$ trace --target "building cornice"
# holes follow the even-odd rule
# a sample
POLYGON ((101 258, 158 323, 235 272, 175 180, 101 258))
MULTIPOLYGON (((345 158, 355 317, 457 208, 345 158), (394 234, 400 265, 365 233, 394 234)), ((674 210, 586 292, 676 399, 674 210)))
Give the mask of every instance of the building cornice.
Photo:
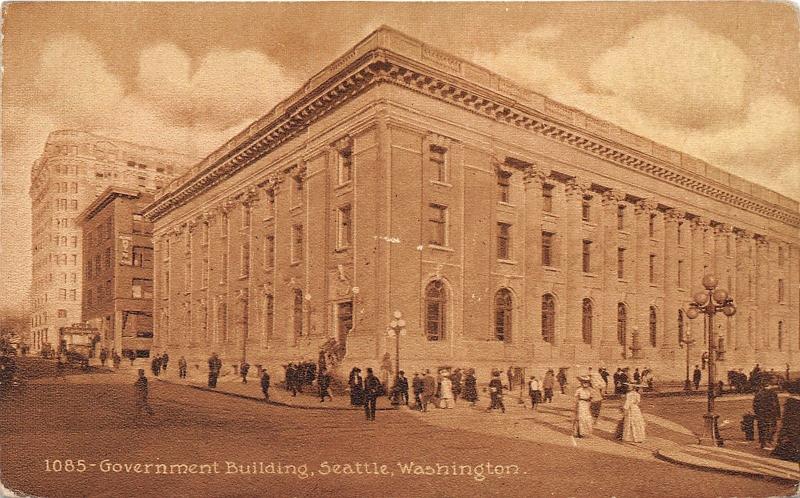
POLYGON ((146 215, 151 220, 158 219, 299 135, 313 122, 378 84, 385 83, 405 88, 558 142, 626 169, 642 173, 659 180, 795 227, 800 227, 800 216, 793 201, 716 169, 690 156, 668 148, 524 89, 484 69, 452 56, 388 28, 381 28, 310 80, 299 91, 191 169, 188 174, 173 181, 147 210, 146 215), (760 189, 787 205, 780 205, 696 172, 699 168, 753 189, 760 189))

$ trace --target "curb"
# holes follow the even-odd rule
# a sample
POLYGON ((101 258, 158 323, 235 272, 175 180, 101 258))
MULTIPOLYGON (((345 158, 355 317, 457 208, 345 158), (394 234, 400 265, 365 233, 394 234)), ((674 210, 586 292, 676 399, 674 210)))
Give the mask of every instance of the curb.
POLYGON ((796 479, 766 474, 741 468, 723 468, 708 464, 691 463, 665 454, 659 449, 655 449, 652 454, 657 458, 670 463, 700 470, 719 472, 731 475, 735 475, 753 478, 779 481, 786 484, 797 485, 799 481, 796 479))
MULTIPOLYGON (((264 404, 281 407, 305 410, 318 410, 341 411, 363 411, 362 407, 310 406, 295 405, 283 402, 270 400, 268 401, 263 398, 244 394, 236 393, 190 384, 181 384, 168 380, 155 377, 158 381, 177 386, 183 386, 202 391, 214 393, 259 402, 259 404, 264 404)), ((399 410, 396 407, 378 407, 375 411, 386 411, 399 410)))

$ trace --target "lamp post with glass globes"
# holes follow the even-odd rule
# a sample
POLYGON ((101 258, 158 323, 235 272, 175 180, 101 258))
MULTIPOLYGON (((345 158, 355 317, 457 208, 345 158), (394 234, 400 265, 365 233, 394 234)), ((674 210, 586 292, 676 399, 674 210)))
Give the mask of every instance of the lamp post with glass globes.
POLYGON ((685 347, 686 351, 686 374, 684 386, 684 391, 692 391, 691 386, 692 382, 690 378, 690 350, 695 341, 691 336, 691 330, 686 330, 683 337, 680 338, 680 343, 681 347, 685 347))
POLYGON ((388 336, 396 338, 395 367, 395 386, 398 385, 400 366, 400 335, 406 335, 406 321, 402 318, 403 314, 399 311, 394 311, 393 318, 390 322, 387 332, 388 336))
POLYGON ((696 319, 702 313, 705 317, 705 323, 708 340, 708 391, 707 412, 704 416, 705 424, 705 432, 710 443, 716 446, 722 446, 722 441, 718 436, 717 417, 714 410, 716 375, 715 363, 717 359, 716 348, 716 338, 714 334, 713 320, 716 313, 721 311, 726 317, 732 317, 736 312, 736 308, 731 297, 725 289, 718 288, 718 279, 712 275, 705 275, 702 280, 702 284, 705 290, 696 292, 693 296, 693 300, 686 312, 689 319, 696 319))

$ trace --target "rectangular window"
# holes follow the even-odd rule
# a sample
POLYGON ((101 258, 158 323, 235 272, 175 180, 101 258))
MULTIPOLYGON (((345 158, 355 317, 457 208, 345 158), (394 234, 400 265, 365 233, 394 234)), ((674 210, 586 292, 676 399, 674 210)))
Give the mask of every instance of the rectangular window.
POLYGON ((146 233, 150 233, 149 229, 146 222, 141 214, 132 214, 132 229, 133 233, 139 233, 141 234, 146 233))
POLYGON ((499 202, 506 203, 511 203, 510 184, 510 173, 503 171, 497 172, 497 182, 498 198, 499 202))
POLYGON ((429 238, 428 243, 432 245, 441 246, 447 246, 447 208, 448 207, 436 204, 429 204, 429 238))
POLYGON ((683 222, 678 222, 677 225, 677 241, 678 245, 682 245, 683 231, 683 222))
POLYGON ((78 207, 78 203, 77 199, 71 199, 70 202, 70 209, 74 211, 77 211, 78 207))
POLYGON ((148 269, 153 268, 153 249, 148 247, 134 246, 132 249, 132 266, 137 267, 148 269))
POLYGON ((165 261, 169 261, 170 255, 170 246, 171 244, 169 239, 164 239, 162 243, 163 253, 163 260, 165 261))
POLYGON ((343 185, 351 181, 353 176, 353 166, 352 149, 348 147, 339 151, 338 160, 338 170, 337 174, 338 178, 338 184, 343 185))
POLYGON ((625 206, 621 204, 617 206, 617 226, 618 230, 624 230, 625 226, 625 206))
POLYGON ((784 283, 783 279, 779 279, 778 282, 778 302, 780 303, 784 302, 785 295, 784 294, 784 283))
POLYGON ((104 267, 107 269, 111 268, 111 248, 107 247, 106 246, 104 253, 104 267))
POLYGON ((431 170, 430 175, 430 179, 445 183, 448 181, 447 161, 447 149, 443 147, 435 145, 431 145, 429 149, 429 162, 431 170))
POLYGON ((71 236, 70 241, 70 243, 71 247, 76 248, 78 243, 77 240, 77 236, 71 236))
POLYGON ((544 184, 542 187, 542 211, 553 213, 553 192, 554 186, 549 184, 544 184))
POLYGON ((86 300, 88 305, 92 305, 93 303, 93 293, 92 289, 87 289, 86 292, 86 300))
POLYGON ((95 265, 95 275, 100 275, 101 271, 101 261, 100 256, 101 255, 97 254, 94 259, 95 265))
POLYGON ((220 283, 223 284, 227 282, 228 276, 228 260, 227 245, 221 253, 220 272, 220 283))
POLYGON ((138 279, 134 278, 136 279, 132 279, 132 298, 139 299, 151 299, 153 296, 153 285, 152 280, 148 279, 138 279))
POLYGON ((193 237, 191 232, 187 230, 185 237, 184 244, 185 242, 185 252, 186 254, 190 254, 192 249, 192 241, 193 237))
POLYGON ((352 244, 352 210, 350 205, 341 206, 337 211, 337 248, 340 249, 350 247, 352 244))
POLYGON ((591 204, 592 196, 584 196, 582 200, 582 220, 587 222, 591 221, 591 204))
POLYGON ((187 258, 184 264, 184 273, 183 277, 184 285, 184 292, 191 292, 192 284, 192 269, 191 258, 187 258))
POLYGON ((303 226, 298 224, 292 227, 292 234, 291 257, 292 262, 295 263, 302 261, 303 257, 303 246, 304 242, 303 237, 303 226))
POLYGON ((76 301, 77 299, 77 290, 75 289, 70 289, 70 293, 69 291, 71 301, 76 301))
POLYGON ((297 175, 292 178, 292 189, 291 193, 292 197, 292 207, 300 207, 303 202, 303 198, 304 180, 301 175, 297 175))
POLYGON ((511 225, 506 223, 497 223, 497 259, 508 260, 511 258, 511 225))
POLYGON ((680 288, 684 287, 683 286, 683 271, 684 261, 682 260, 678 260, 677 265, 677 286, 680 288))
POLYGON ((275 195, 274 191, 268 191, 266 200, 267 202, 266 210, 267 208, 266 218, 268 219, 274 217, 275 213, 275 195))
POLYGON ((57 314, 58 318, 66 318, 67 316, 67 310, 63 309, 58 309, 57 314))
POLYGON ((591 273, 591 247, 592 241, 588 240, 583 240, 582 253, 582 267, 584 273, 591 273))
POLYGON ((650 284, 655 283, 656 277, 656 255, 654 254, 650 254, 649 257, 649 280, 650 284))
POLYGON ((648 231, 650 239, 655 237, 655 226, 656 218, 657 214, 652 213, 650 215, 649 213, 648 224, 648 231))
POLYGON ((783 266, 784 262, 784 249, 781 245, 778 248, 778 264, 779 266, 783 266))
POLYGON ((339 338, 345 338, 352 328, 353 326, 353 304, 351 300, 346 302, 338 303, 336 306, 337 330, 339 338))
POLYGON ((625 279, 625 248, 618 248, 617 255, 617 271, 618 279, 625 279))
POLYGON ((201 287, 204 289, 208 288, 209 268, 209 260, 207 256, 203 260, 203 264, 201 268, 201 287))
POLYGON ((241 207, 241 228, 248 228, 250 225, 251 210, 249 205, 244 205, 244 203, 241 207))
POLYGON ((264 251, 265 257, 264 264, 265 268, 273 268, 275 259, 275 239, 273 235, 267 235, 264 242, 265 246, 264 251))
POLYGON ((67 292, 67 290, 62 288, 63 289, 59 289, 59 299, 63 301, 64 300, 66 300, 67 292))
POLYGON ((241 245, 240 250, 240 275, 245 276, 249 275, 250 257, 250 246, 248 241, 244 241, 241 245))
POLYGON ((221 237, 227 237, 229 232, 229 218, 227 214, 223 214, 221 217, 221 227, 220 225, 221 233, 221 237))
POLYGON ((201 226, 201 245, 206 246, 208 245, 209 239, 209 226, 207 222, 203 222, 201 226))
POLYGON ((553 252, 554 242, 554 234, 549 232, 542 232, 542 266, 554 266, 553 252))
POLYGON ((726 251, 726 255, 729 256, 731 256, 732 249, 731 244, 731 237, 729 236, 725 236, 726 251))

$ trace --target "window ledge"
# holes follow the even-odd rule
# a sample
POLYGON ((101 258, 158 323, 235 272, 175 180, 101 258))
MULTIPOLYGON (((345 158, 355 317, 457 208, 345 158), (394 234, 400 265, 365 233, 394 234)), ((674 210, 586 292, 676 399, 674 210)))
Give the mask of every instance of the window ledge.
POLYGON ((595 228, 599 225, 595 222, 590 221, 586 220, 582 220, 583 225, 588 227, 595 228))
POLYGON ((268 222, 273 220, 274 218, 274 216, 272 215, 268 215, 261 220, 264 222, 268 222))
POLYGON ((447 246, 443 246, 436 244, 431 244, 429 243, 427 247, 434 250, 446 252, 451 252, 452 254, 456 250, 452 248, 447 246))
POLYGON ((542 213, 543 217, 545 217, 556 218, 556 219, 560 218, 560 215, 555 213, 551 211, 544 211, 543 209, 542 213))
POLYGON ((630 280, 626 278, 619 278, 616 280, 620 283, 629 284, 630 282, 630 280))
POLYGON ((554 272, 560 272, 560 268, 554 266, 546 265, 542 265, 542 268, 547 271, 554 272))
POLYGON ((301 261, 294 261, 290 263, 290 266, 296 266, 300 265, 301 261))
POLYGON ((502 201, 498 201, 498 205, 511 208, 516 208, 516 204, 511 203, 502 201))
POLYGON ((353 183, 352 179, 345 182, 341 183, 336 182, 338 183, 337 184, 334 188, 334 190, 343 190, 347 188, 348 187, 352 187, 353 183))
POLYGON ((497 260, 499 264, 500 263, 512 265, 516 265, 519 263, 515 260, 498 258, 497 260))
POLYGON ((629 231, 624 229, 620 230, 618 229, 619 234, 628 235, 628 236, 632 233, 629 231))
POLYGON ((249 278, 249 274, 244 274, 246 275, 241 275, 237 277, 237 280, 245 280, 249 278))
POLYGON ((583 272, 583 276, 589 278, 598 278, 598 274, 595 272, 583 272))
POLYGON ((290 212, 293 212, 298 211, 302 209, 302 204, 298 205, 297 205, 290 208, 290 212))
POLYGON ((336 253, 344 253, 348 252, 351 248, 351 247, 349 244, 348 246, 344 246, 335 248, 334 251, 336 253))
POLYGON ((428 181, 433 185, 449 188, 451 188, 454 186, 450 183, 432 179, 428 181))

